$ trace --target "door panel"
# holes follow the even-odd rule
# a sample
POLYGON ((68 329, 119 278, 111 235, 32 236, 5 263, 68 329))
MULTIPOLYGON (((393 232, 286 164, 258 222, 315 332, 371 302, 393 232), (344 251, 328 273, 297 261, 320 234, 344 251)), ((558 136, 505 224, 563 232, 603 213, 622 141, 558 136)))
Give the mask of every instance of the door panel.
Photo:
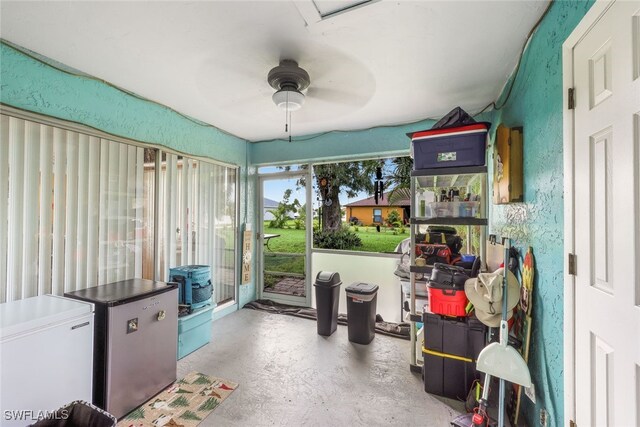
POLYGON ((612 130, 610 126, 590 138, 591 142, 591 188, 592 199, 591 206, 592 211, 591 218, 591 230, 597 244, 594 245, 592 255, 593 275, 591 285, 596 287, 608 293, 613 294, 612 283, 609 278, 611 258, 609 254, 612 247, 611 236, 611 206, 612 188, 611 175, 612 167, 611 162, 612 130))
POLYGON ((260 297, 291 305, 310 306, 311 301, 308 258, 307 229, 310 223, 307 219, 309 210, 306 203, 308 190, 299 183, 306 175, 286 173, 280 176, 263 177, 260 181, 261 199, 260 219, 258 226, 259 233, 258 248, 260 255, 260 297))
POLYGON ((639 390, 638 367, 640 363, 640 311, 638 307, 638 267, 638 250, 639 198, 637 115, 640 110, 640 81, 637 74, 639 1, 618 1, 612 5, 575 47, 573 53, 576 106, 574 115, 575 239, 577 266, 575 285, 575 398, 577 425, 591 426, 640 425, 638 414, 639 390))
POLYGON ((595 53, 589 61, 590 83, 590 108, 592 109, 608 98, 612 95, 612 67, 611 44, 610 40, 595 53))
POLYGON ((613 387, 613 365, 614 363, 613 350, 608 344, 596 335, 591 334, 591 351, 593 362, 591 368, 591 376, 594 381, 592 391, 592 399, 595 403, 592 407, 593 411, 592 418, 597 426, 613 425, 613 421, 610 416, 611 415, 613 387))
POLYGON ((106 410, 118 418, 122 417, 160 391, 176 379, 176 369, 178 325, 176 304, 178 300, 177 289, 172 290, 156 295, 113 307, 108 309, 109 334, 108 349, 106 410))

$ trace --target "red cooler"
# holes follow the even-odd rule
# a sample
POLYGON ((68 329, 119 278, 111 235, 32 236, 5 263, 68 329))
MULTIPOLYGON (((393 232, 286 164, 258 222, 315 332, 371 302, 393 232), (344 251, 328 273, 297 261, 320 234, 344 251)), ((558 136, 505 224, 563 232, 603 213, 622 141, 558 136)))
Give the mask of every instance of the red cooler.
POLYGON ((469 277, 465 273, 463 268, 440 263, 436 263, 431 273, 431 276, 428 282, 429 312, 446 316, 462 317, 467 316, 466 309, 468 301, 464 288, 464 284, 469 277))
POLYGON ((449 286, 443 285, 433 282, 429 282, 428 287, 429 310, 431 313, 449 316, 463 317, 467 316, 466 309, 468 301, 464 288, 459 289, 449 286))

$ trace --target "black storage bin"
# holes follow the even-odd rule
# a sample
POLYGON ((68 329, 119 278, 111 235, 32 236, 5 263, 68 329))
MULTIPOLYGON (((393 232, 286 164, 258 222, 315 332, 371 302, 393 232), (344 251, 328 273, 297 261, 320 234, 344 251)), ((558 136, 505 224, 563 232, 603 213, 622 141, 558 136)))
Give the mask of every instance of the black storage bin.
POLYGON ((342 284, 339 273, 320 271, 317 276, 314 284, 315 288, 317 315, 317 334, 325 336, 329 336, 337 330, 337 325, 340 285, 342 284))
POLYGON ((446 287, 446 288, 463 289, 466 281, 470 278, 465 272, 463 267, 454 266, 441 263, 435 263, 431 273, 430 279, 429 281, 431 285, 441 288, 446 287))
POLYGON ((83 401, 75 401, 55 411, 51 417, 40 420, 30 426, 35 427, 85 427, 89 426, 94 427, 115 427, 117 423, 117 419, 110 414, 91 404, 83 401))
POLYGON ((480 352, 486 345, 487 327, 474 316, 463 318, 450 318, 427 312, 423 313, 424 333, 424 349, 466 358, 475 362, 480 352))
POLYGON ((424 390, 429 393, 458 400, 465 400, 472 383, 478 376, 475 367, 475 362, 468 359, 452 355, 436 352, 423 348, 423 370, 424 390))
POLYGON ((375 328, 377 297, 378 286, 373 284, 363 283, 355 283, 346 288, 347 304, 347 312, 348 334, 349 341, 361 344, 369 344, 373 339, 375 335, 375 328))

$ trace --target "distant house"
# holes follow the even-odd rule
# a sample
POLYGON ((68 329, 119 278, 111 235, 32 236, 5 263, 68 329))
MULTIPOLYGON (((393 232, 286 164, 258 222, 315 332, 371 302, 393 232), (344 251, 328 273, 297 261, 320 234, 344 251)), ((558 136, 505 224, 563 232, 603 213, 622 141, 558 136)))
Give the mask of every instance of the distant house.
POLYGON ((272 220, 274 219, 274 215, 270 212, 268 212, 277 208, 279 204, 279 202, 267 198, 263 198, 263 220, 268 221, 272 220))
POLYGON ((389 205, 386 196, 383 200, 378 200, 378 204, 375 203, 374 197, 370 197, 345 205, 346 211, 346 218, 348 222, 355 218, 364 225, 376 225, 385 223, 391 211, 396 210, 400 215, 404 223, 408 222, 410 215, 410 200, 406 199, 398 201, 395 205, 389 205))

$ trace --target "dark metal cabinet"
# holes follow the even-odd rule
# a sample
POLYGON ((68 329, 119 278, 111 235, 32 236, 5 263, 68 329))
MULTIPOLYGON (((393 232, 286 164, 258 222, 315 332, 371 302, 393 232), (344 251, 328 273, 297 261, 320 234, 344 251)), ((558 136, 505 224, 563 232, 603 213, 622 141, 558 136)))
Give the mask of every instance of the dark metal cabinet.
POLYGON ((67 293, 64 296, 94 303, 95 307, 93 402, 119 419, 146 401, 176 379, 178 296, 177 284, 160 282, 142 279, 131 279, 67 293))

